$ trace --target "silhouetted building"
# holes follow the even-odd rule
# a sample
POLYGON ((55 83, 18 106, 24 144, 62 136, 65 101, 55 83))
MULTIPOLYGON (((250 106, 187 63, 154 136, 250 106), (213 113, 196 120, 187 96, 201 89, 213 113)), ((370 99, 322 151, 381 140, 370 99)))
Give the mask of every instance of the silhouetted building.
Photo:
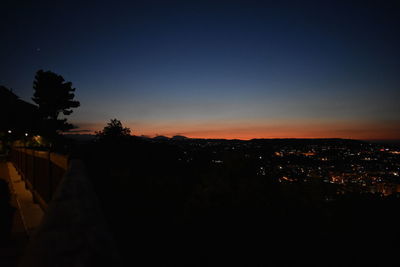
POLYGON ((24 134, 26 132, 35 132, 37 129, 39 118, 38 120, 37 112, 38 108, 34 105, 29 103, 22 100, 10 90, 3 86, 0 86, 0 132, 6 132, 10 131, 15 134, 18 135, 24 134))

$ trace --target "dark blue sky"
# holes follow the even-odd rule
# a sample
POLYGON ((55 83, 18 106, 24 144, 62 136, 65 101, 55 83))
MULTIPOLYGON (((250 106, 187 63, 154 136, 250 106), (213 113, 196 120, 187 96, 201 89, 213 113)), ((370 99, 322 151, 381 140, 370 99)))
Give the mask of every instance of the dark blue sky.
POLYGON ((83 129, 98 130, 111 118, 116 117, 132 128, 134 134, 183 134, 195 137, 251 138, 256 137, 305 137, 388 138, 400 138, 400 15, 400 1, 165 1, 105 1, 96 3, 72 1, 5 1, 2 11, 0 54, 0 84, 11 88, 26 101, 33 95, 32 82, 37 69, 51 70, 62 75, 77 88, 76 97, 82 104, 70 118, 83 129))

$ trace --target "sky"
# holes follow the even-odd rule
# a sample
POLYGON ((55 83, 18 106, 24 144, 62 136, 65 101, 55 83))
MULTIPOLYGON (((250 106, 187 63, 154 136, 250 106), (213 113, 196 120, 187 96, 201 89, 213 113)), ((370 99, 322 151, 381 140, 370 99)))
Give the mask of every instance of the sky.
POLYGON ((0 7, 3 21, 0 25, 0 84, 10 88, 24 100, 31 102, 33 78, 39 69, 50 70, 61 75, 76 88, 75 97, 82 104, 68 118, 82 133, 100 130, 113 118, 117 118, 136 135, 184 135, 189 137, 242 139, 261 138, 340 138, 363 139, 400 139, 400 1, 394 1, 199 1, 34 1, 4 0, 0 7))

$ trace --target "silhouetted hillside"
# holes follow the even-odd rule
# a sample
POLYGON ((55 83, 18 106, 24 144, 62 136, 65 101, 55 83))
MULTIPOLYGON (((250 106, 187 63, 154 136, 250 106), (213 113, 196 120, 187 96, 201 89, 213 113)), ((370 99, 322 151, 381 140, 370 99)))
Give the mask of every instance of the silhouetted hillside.
POLYGON ((335 266, 342 264, 391 263, 391 258, 381 258, 386 253, 393 253, 399 247, 395 238, 400 232, 398 226, 400 219, 394 211, 400 203, 399 194, 395 193, 386 196, 381 193, 371 193, 361 184, 358 188, 350 179, 348 184, 332 182, 329 172, 334 179, 340 170, 347 172, 347 164, 363 164, 374 172, 372 163, 361 158, 359 163, 349 158, 358 157, 357 152, 371 155, 371 151, 376 151, 377 158, 386 155, 385 161, 391 158, 391 154, 364 142, 345 140, 254 140, 248 141, 204 140, 188 139, 168 142, 133 138, 117 145, 97 143, 83 148, 79 154, 85 159, 92 180, 101 199, 109 221, 127 264, 188 266, 255 265, 285 266, 292 264, 335 266), (385 229, 386 234, 379 234, 379 229, 385 229))

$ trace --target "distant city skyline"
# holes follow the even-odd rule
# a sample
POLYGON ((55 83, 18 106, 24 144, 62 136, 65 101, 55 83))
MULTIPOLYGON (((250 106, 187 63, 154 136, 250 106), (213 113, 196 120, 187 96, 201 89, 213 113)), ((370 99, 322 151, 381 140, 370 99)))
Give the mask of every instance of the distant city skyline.
POLYGON ((396 1, 284 1, 277 3, 253 1, 137 1, 129 3, 114 1, 98 3, 71 1, 52 2, 48 1, 32 2, 4 1, 5 24, 0 27, 3 40, 0 44, 0 84, 10 88, 24 100, 31 102, 33 80, 37 69, 51 70, 61 75, 76 88, 76 99, 82 103, 68 119, 84 132, 100 131, 112 118, 117 118, 136 135, 182 135, 195 138, 251 139, 256 138, 327 138, 374 139, 400 139, 400 33, 400 4, 396 1))

